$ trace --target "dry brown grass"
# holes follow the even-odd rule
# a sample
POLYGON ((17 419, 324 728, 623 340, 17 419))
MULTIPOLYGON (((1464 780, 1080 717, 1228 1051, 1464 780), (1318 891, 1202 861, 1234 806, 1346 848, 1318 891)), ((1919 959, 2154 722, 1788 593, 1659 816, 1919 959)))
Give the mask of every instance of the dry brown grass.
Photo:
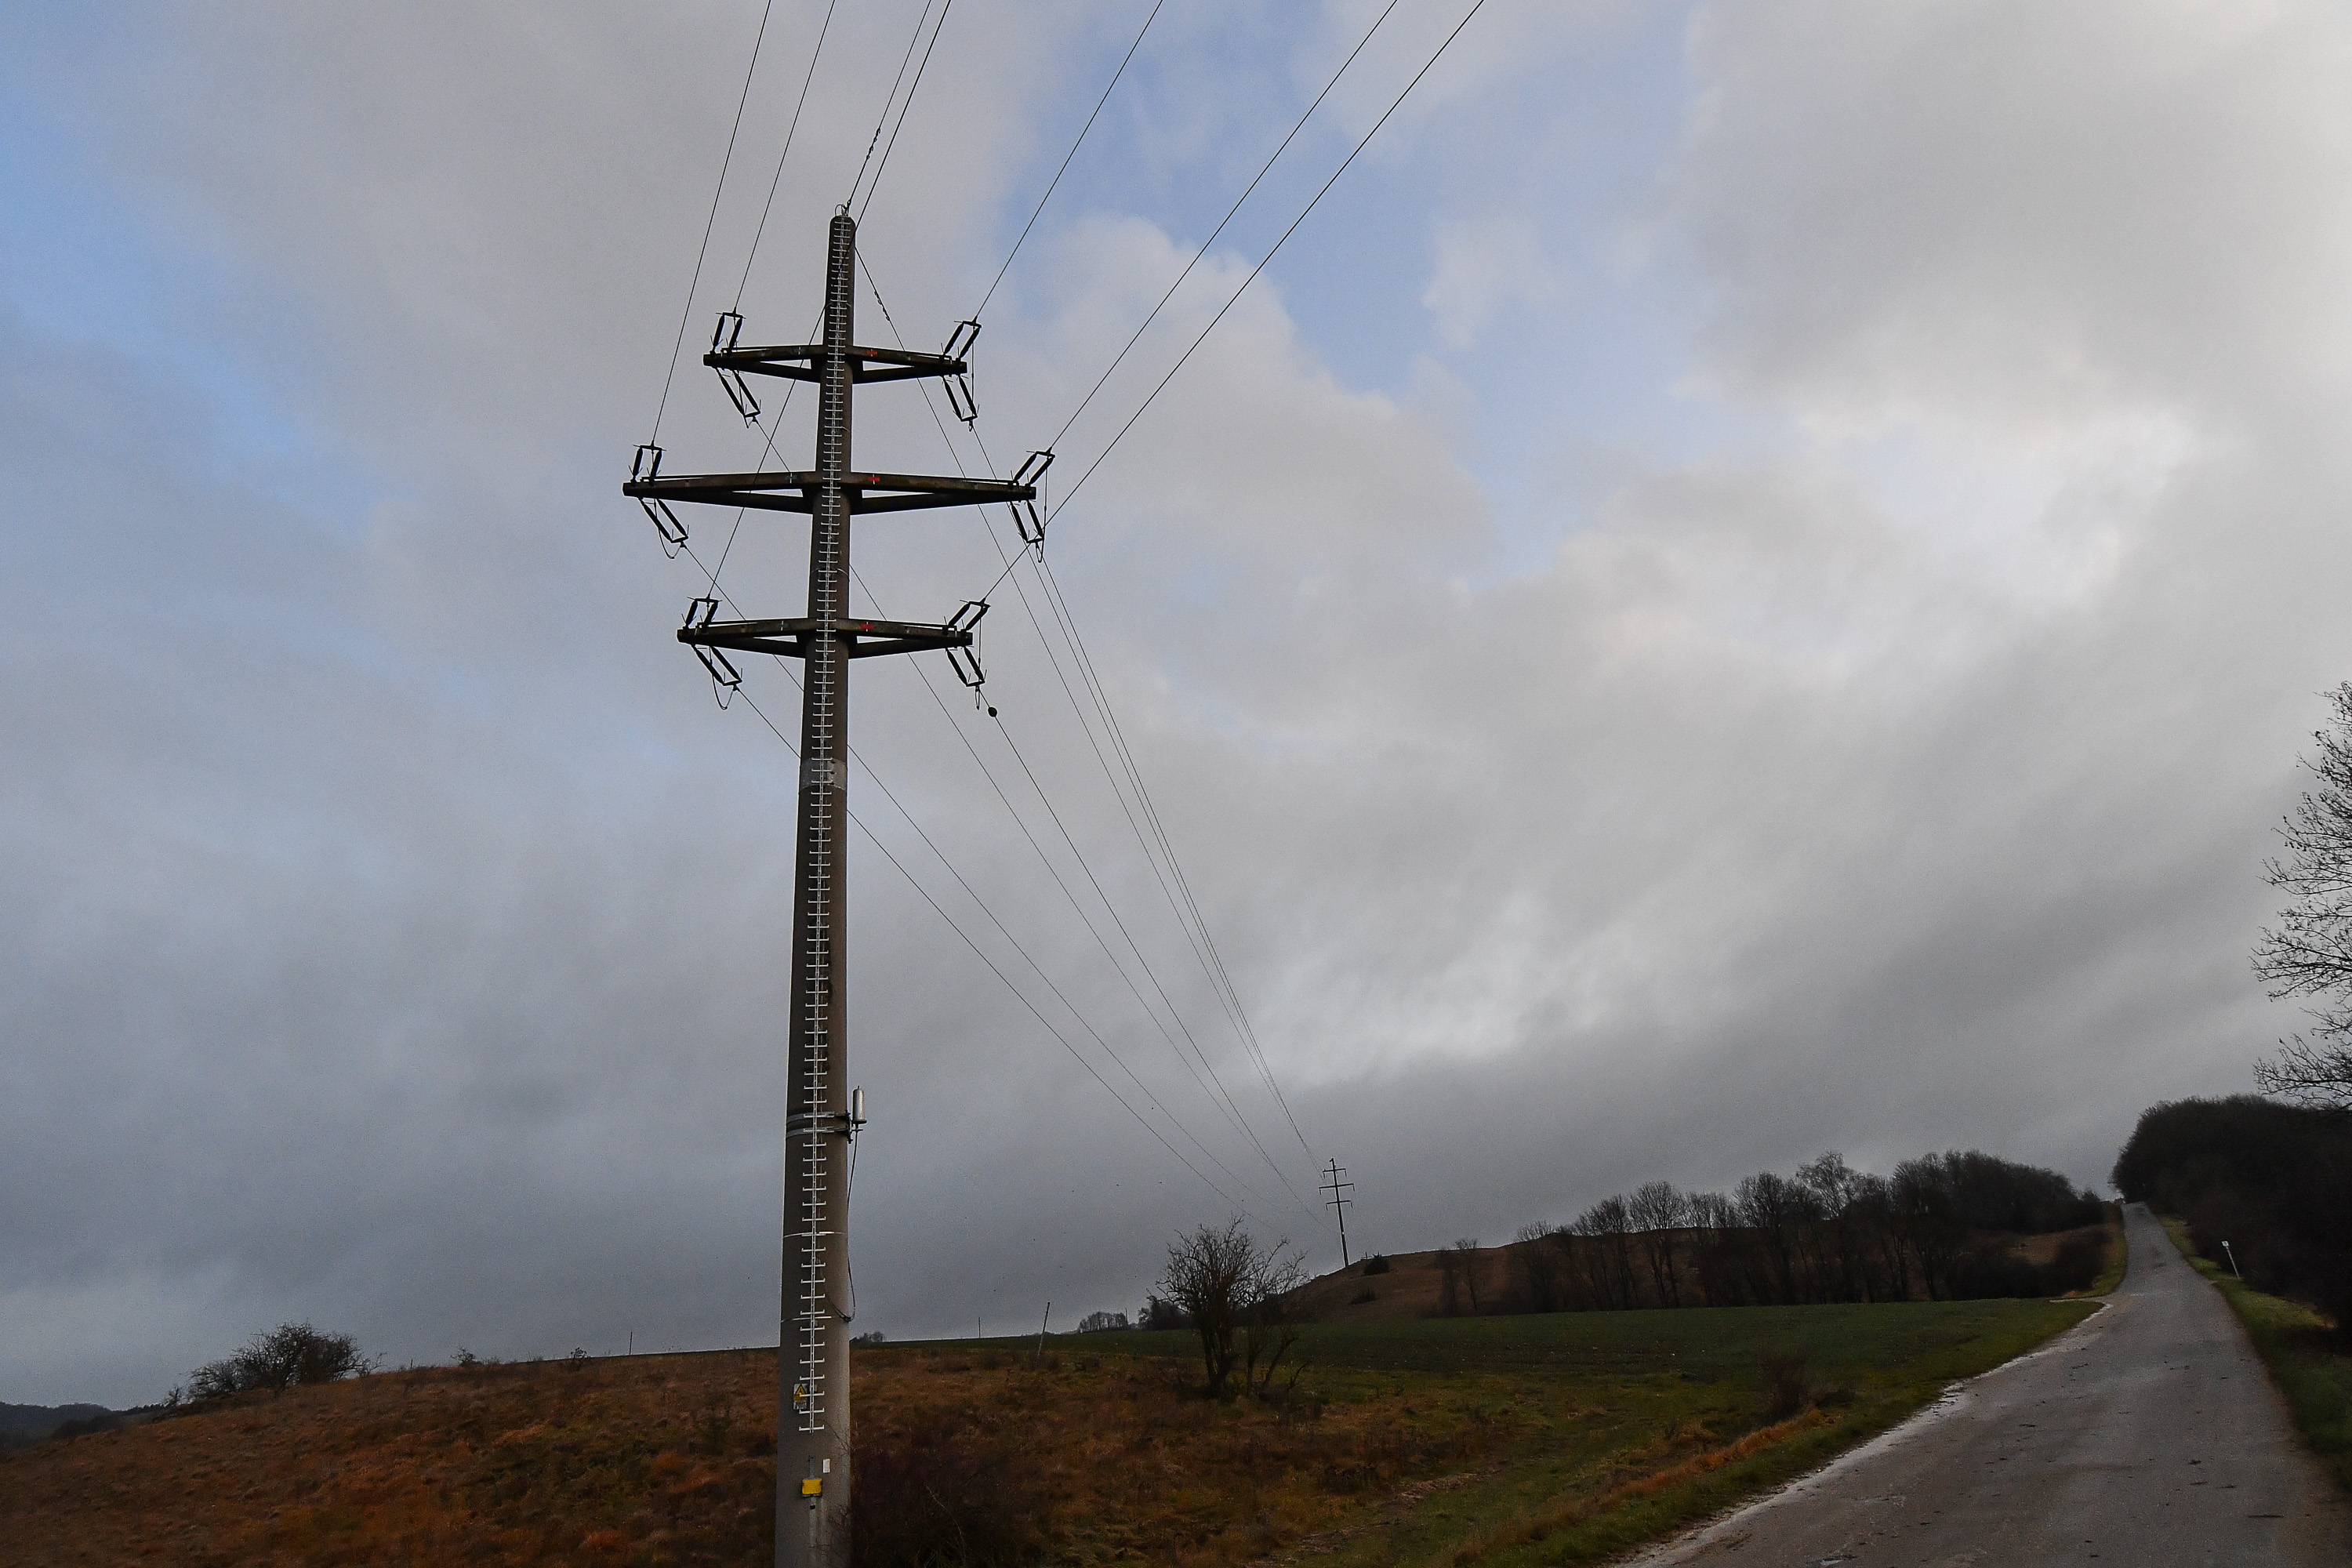
MULTIPOLYGON (((939 1344, 859 1350, 852 1365, 859 1436, 854 1492, 861 1566, 1143 1563, 1203 1568, 1309 1562, 1339 1568, 1483 1559, 1492 1567, 1595 1559, 1803 1467, 1897 1418, 1945 1384, 2024 1350, 2088 1310, 2036 1301, 1429 1321, 1311 1328, 1302 1346, 1313 1363, 1286 1403, 1204 1400, 1183 1337, 1141 1333, 1063 1342, 1037 1363, 1011 1347, 939 1344), (1838 1406, 1769 1425, 1762 1357, 1802 1353, 1838 1406)), ((12 1563, 360 1564, 750 1564, 768 1560, 772 1502, 772 1351, 406 1372, 238 1400, 191 1415, 0 1457, 0 1557, 12 1563)))
MULTIPOLYGON (((235 1564, 467 1563, 741 1563, 763 1560, 772 1537, 773 1354, 746 1352, 593 1363, 577 1371, 554 1363, 400 1373, 265 1396, 132 1430, 57 1443, 0 1460, 0 1498, 13 1562, 235 1564)), ((1319 1529, 1507 1430, 1436 1389, 1411 1406, 1393 1402, 1328 1409, 1303 1392, 1286 1405, 1200 1399, 1188 1363, 1165 1358, 1049 1354, 1041 1367, 1014 1353, 907 1351, 861 1352, 854 1386, 859 1419, 860 1511, 872 1534, 913 1545, 966 1535, 978 1559, 991 1544, 1063 1558, 1144 1560, 1208 1565, 1247 1563, 1278 1542, 1319 1529)))
POLYGON ((11 1562, 67 1564, 154 1561, 183 1564, 629 1563, 743 1563, 767 1541, 773 1459, 759 1395, 773 1409, 772 1355, 644 1358, 568 1369, 559 1363, 386 1373, 341 1384, 240 1396, 227 1407, 124 1431, 47 1445, 0 1460, 0 1498, 11 1562))

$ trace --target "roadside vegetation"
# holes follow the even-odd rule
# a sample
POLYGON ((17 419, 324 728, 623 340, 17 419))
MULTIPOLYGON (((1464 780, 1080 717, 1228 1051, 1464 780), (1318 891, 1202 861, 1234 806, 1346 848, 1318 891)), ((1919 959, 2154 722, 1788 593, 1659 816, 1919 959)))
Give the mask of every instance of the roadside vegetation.
MULTIPOLYGON (((1330 1564, 1587 1562, 1803 1470, 1914 1410, 1948 1384, 2018 1354, 2094 1310, 2079 1302, 1977 1301, 1501 1317, 1298 1327, 1275 1396, 1202 1398, 1201 1339, 1189 1330, 1049 1340, 1045 1354, 1003 1342, 863 1346, 853 1362, 861 1564, 1160 1563, 1235 1566, 1271 1559, 1330 1564)), ((234 1395, 152 1424, 0 1457, 0 1513, 23 1560, 70 1564, 152 1557, 184 1564, 436 1563, 733 1564, 765 1560, 772 1510, 772 1352, 419 1369, 234 1395)))
POLYGON ((2301 1302, 2338 1326, 2352 1317, 2352 1237, 2343 1219, 2352 1203, 2352 1115, 2336 1110, 2284 1105, 2253 1096, 2162 1103, 2145 1112, 2115 1163, 2114 1181, 2126 1196, 2185 1221, 2185 1236, 2197 1255, 2226 1267, 2231 1264, 2258 1290, 2301 1302))

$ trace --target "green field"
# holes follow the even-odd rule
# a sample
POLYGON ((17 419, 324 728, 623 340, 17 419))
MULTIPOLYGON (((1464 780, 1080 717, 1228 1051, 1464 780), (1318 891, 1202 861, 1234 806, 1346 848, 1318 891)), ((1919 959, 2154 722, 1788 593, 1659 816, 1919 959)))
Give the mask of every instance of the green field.
POLYGON ((2202 1274, 2216 1284, 2237 1314, 2292 1408, 2302 1434, 2340 1484, 2352 1489, 2352 1352, 2321 1316, 2304 1305, 2252 1289, 2191 1249, 2181 1221, 2167 1218, 2164 1225, 2183 1255, 2202 1274))

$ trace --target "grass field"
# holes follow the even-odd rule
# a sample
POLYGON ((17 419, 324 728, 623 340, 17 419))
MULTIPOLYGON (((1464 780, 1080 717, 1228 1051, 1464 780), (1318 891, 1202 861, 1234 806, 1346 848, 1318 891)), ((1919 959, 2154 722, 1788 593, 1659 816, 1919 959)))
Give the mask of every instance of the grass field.
POLYGON ((2214 1281, 2237 1313, 2291 1407, 2303 1436, 2341 1485, 2352 1489, 2352 1353, 2325 1319, 2305 1306, 2253 1289, 2192 1250, 2180 1220, 2165 1219, 2165 1227, 2184 1257, 2205 1277, 2214 1281))
MULTIPOLYGON (((1809 1468, 1911 1412, 1948 1384, 2016 1355, 2095 1310, 2088 1302, 1980 1301, 1394 1321, 1309 1328, 1301 1342, 1307 1364, 1286 1405, 1201 1400, 1191 1342, 1180 1335, 1131 1333, 1050 1342, 1042 1364, 1009 1341, 887 1346, 856 1353, 860 1510, 876 1565, 953 1540, 972 1558, 1064 1563, 1522 1563, 1589 1562, 1809 1468), (1778 1357, 1797 1408, 1772 1411, 1764 1358, 1778 1357)), ((766 1560, 772 1467, 773 1352, 747 1352, 386 1373, 0 1458, 0 1503, 13 1560, 45 1563, 746 1563, 766 1560)))

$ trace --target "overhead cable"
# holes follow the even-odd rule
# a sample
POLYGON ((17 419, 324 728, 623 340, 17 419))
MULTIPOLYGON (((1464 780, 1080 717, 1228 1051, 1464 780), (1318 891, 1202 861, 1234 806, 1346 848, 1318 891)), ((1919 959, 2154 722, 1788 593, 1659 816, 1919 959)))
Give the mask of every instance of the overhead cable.
POLYGON ((1475 0, 1470 8, 1408 84, 1278 238, 1130 417, 1055 506, 1052 515, 1057 516, 1068 504, 1242 296, 1296 230, 1435 64, 1483 5, 1486 0, 1475 0))
POLYGON ((903 82, 908 66, 911 62, 915 47, 921 40, 924 24, 929 17, 933 0, 925 0, 897 74, 848 195, 843 205, 845 208, 854 202, 889 118, 890 110, 897 103, 898 86, 903 82))
POLYGON ((1074 142, 999 269, 979 306, 973 311, 971 320, 979 320, 1079 149, 1163 5, 1165 0, 1155 0, 1149 14, 1074 142))
MULTIPOLYGON (((1178 1058, 1213 1105, 1220 1110, 1256 1151, 1291 1195, 1302 1207, 1320 1220, 1319 1213, 1305 1201, 1278 1163, 1275 1162, 1185 1022, 1181 1014, 1119 915, 1085 854, 1067 829, 1042 784, 1013 740, 1010 731, 1003 729, 999 721, 1000 733, 1130 951, 1199 1061, 1198 1070, 1128 973, 1125 966, 1112 951, 1088 913, 1031 831, 1017 809, 1014 808, 992 773, 963 733, 961 725, 956 723, 935 689, 931 688, 928 675, 919 664, 915 667, 937 704, 1031 844, 1055 881, 1114 967, 1147 1016, 1167 1041, 1178 1058), (1202 1080, 1202 1072, 1205 1070, 1208 1077, 1202 1080)), ((1108 781, 1115 799, 1120 805, 1156 880, 1159 881, 1181 931, 1182 931, 1197 961, 1201 963, 1213 995, 1216 994, 1231 1021, 1234 1007, 1220 991, 1217 975, 1210 972, 1209 961, 1202 957, 1200 944, 1194 941, 1192 930, 1187 925, 1139 828, 1135 824, 1134 816, 1110 773, 1108 762, 1103 757, 1099 746, 1095 744, 1091 729, 1077 705, 1076 694, 1071 691, 1066 677, 1062 674, 1049 639, 1016 578, 1015 590, 1050 661, 1052 662, 1075 714, 1079 720, 1082 731, 1086 732, 1108 781)), ((1270 1068, 1264 1060, 1263 1052, 1257 1048, 1255 1037, 1237 1026, 1236 1034, 1243 1043, 1245 1056, 1250 1056, 1262 1079, 1270 1088, 1295 1133, 1298 1132, 1294 1118, 1277 1085, 1273 1083, 1270 1068)), ((893 335, 904 346, 903 339, 869 266, 861 255, 858 262, 877 307, 880 310, 893 335)), ((960 472, 967 471, 962 454, 924 388, 926 404, 952 460, 960 472)), ((853 569, 853 580, 874 601, 877 614, 887 614, 861 575, 853 569)), ((993 461, 988 458, 984 442, 974 429, 972 436, 980 447, 982 458, 993 472, 993 461)), ((1177 870, 1181 879, 1181 868, 1172 867, 1172 846, 1168 846, 1162 834, 1163 849, 1171 857, 1171 868, 1177 870)), ((1131 756, 1125 759, 1131 774, 1135 774, 1131 756)), ((989 527, 992 544, 996 542, 992 525, 989 527)), ((1003 544, 995 544, 1002 555, 1003 544)), ((1195 905, 1195 919, 1200 918, 1195 905)), ((1139 774, 1136 774, 1139 790, 1139 774)), ((1097 702, 1104 700, 1098 694, 1097 702)), ((1202 937, 1206 938, 1205 927, 1202 937)), ((1301 1134, 1302 1146, 1306 1146, 1301 1134)), ((1311 1146, 1307 1151, 1312 1155, 1311 1146)))
POLYGON ((1050 446, 1056 447, 1190 274, 1307 122, 1401 1, 1391 0, 1314 99, 1207 238, 1203 240, 1175 279, 1068 417, 1050 446))
POLYGON ((898 121, 893 127, 889 141, 884 147, 882 159, 876 168, 873 181, 867 185, 866 196, 859 204, 857 218, 861 224, 874 196, 928 68, 929 63, 954 0, 947 0, 940 9, 939 21, 933 27, 931 38, 899 110, 898 121))
MULTIPOLYGON (((853 744, 847 748, 851 757, 866 773, 942 866, 1007 942, 1088 1036, 1093 1038, 1118 1068, 1134 1083, 1152 1107, 1167 1119, 1171 1125, 1200 1152, 1203 1157, 1225 1174, 1227 1178, 1246 1194, 1256 1195, 1249 1184, 1228 1166, 1186 1125, 1182 1119, 1162 1102, 1146 1081, 1141 1079, 1104 1035, 1091 1022, 1031 954, 1017 938, 940 847, 887 784, 881 775, 853 744)), ((780 656, 772 656, 779 668, 796 687, 801 683, 788 663, 780 656)), ((742 693, 745 701, 751 704, 761 719, 773 731, 776 728, 748 693, 742 693)), ((724 591, 714 589, 719 598, 740 616, 744 613, 724 591)), ((875 837, 869 826, 856 818, 854 810, 851 814, 862 831, 866 831, 870 838, 875 837)), ((1234 1201, 1213 1182, 1211 1187, 1230 1202, 1234 1201)), ((797 762, 798 752, 787 739, 785 742, 797 762)), ((903 865, 894 858, 893 863, 904 875, 908 875, 903 865)), ((691 559, 692 552, 689 545, 685 552, 691 559)), ((935 701, 939 700, 935 689, 932 694, 935 701)), ((712 577, 715 584, 715 573, 706 573, 712 577)), ((702 564, 697 558, 695 563, 698 568, 702 564)), ((925 680, 928 689, 929 683, 926 674, 925 680)), ((924 891, 918 883, 917 891, 924 891)), ((1292 1189, 1292 1196, 1297 1196, 1296 1189, 1292 1189)), ((1068 1043, 1066 1038, 1063 1042, 1067 1049, 1068 1043)), ((964 742, 970 751, 968 738, 964 742)), ((959 936, 965 934, 958 928, 959 936)), ((990 782, 993 786, 994 781, 992 775, 990 782)), ((959 735, 961 739, 961 731, 958 726, 959 735)), ((1006 805, 1010 808, 1010 801, 1005 801, 1006 805)), ((780 740, 784 738, 777 731, 780 740)), ((969 942, 971 939, 966 935, 965 940, 969 942)), ((860 587, 865 586, 860 578, 860 587)), ((868 588, 868 597, 873 597, 868 588)), ((982 771, 986 774, 984 764, 982 771)), ((1003 798, 1001 788, 998 795, 1003 798)), ((924 894, 929 901, 929 893, 924 894)), ((978 761, 976 752, 973 758, 978 761)))
POLYGON ((753 264, 796 132, 798 122, 809 94, 814 77, 838 0, 828 0, 827 9, 812 51, 809 66, 790 122, 769 192, 751 246, 732 308, 739 312, 753 264))
POLYGON ((693 305, 733 150, 737 139, 773 0, 766 0, 762 13, 719 173, 688 294, 648 444, 658 443, 659 430, 693 305))
MULTIPOLYGON (((1176 1159, 1221 1198, 1246 1213, 1246 1207, 1198 1168, 1126 1100, 1052 1023, 907 869, 866 823, 852 811, 851 820, 909 885, 927 902, 1013 995, 1112 1098, 1176 1159)), ((778 740, 797 756, 797 749, 747 693, 743 700, 778 740)))

